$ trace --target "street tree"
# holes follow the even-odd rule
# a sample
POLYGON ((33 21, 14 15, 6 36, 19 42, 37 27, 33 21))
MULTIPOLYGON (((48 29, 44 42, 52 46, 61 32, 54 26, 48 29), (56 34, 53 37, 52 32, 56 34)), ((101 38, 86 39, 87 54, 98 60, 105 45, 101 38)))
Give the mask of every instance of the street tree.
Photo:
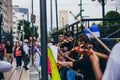
POLYGON ((36 40, 38 38, 38 33, 37 33, 38 27, 36 26, 35 25, 33 26, 34 29, 32 29, 31 25, 31 26, 29 21, 26 21, 26 20, 21 20, 18 22, 18 30, 21 32, 22 32, 22 35, 24 33, 24 37, 25 39, 29 39, 32 35, 36 37, 36 40), (24 30, 24 32, 23 32, 22 27, 23 27, 24 30), (33 30, 35 31, 33 32, 33 30), (34 33, 34 34, 33 34, 34 33))
MULTIPOLYGON (((120 13, 119 13, 115 11, 109 11, 108 13, 107 11, 105 18, 120 18, 120 13)), ((116 20, 112 21, 106 21, 106 25, 118 25, 120 22, 119 20, 116 20)))

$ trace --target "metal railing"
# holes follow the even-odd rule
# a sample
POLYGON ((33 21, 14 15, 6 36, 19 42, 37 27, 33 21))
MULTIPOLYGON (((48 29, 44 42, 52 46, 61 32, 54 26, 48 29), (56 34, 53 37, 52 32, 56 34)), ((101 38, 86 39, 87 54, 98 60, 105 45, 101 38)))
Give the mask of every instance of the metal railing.
MULTIPOLYGON (((103 21, 106 23, 110 23, 108 24, 106 24, 106 26, 101 25, 100 27, 99 25, 101 38, 107 37, 108 36, 112 33, 113 33, 119 29, 120 29, 120 18, 111 18, 107 19, 99 18, 95 18, 93 19, 82 19, 82 20, 86 26, 91 27, 89 26, 93 23, 94 23, 98 22, 96 23, 100 22, 99 23, 103 21), (117 22, 117 24, 112 24, 113 21, 114 23, 117 22)), ((64 27, 64 28, 61 29, 57 31, 52 33, 51 36, 55 41, 56 42, 57 42, 57 38, 59 33, 62 32, 73 31, 76 35, 76 36, 81 33, 83 33, 83 29, 85 29, 81 26, 84 26, 80 24, 79 21, 76 21, 76 22, 64 27)), ((110 36, 110 38, 115 38, 120 37, 119 33, 120 35, 120 31, 119 31, 117 32, 113 35, 110 36)))

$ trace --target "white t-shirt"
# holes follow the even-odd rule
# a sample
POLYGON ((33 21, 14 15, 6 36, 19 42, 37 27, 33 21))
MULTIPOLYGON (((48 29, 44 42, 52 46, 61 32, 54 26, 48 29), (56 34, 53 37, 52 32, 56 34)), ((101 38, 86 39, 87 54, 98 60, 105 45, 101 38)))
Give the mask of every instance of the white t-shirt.
POLYGON ((29 48, 27 44, 25 43, 24 42, 23 49, 25 52, 25 54, 29 54, 29 48))
POLYGON ((109 58, 107 64, 104 74, 102 80, 120 80, 120 43, 119 43, 115 45, 112 50, 109 58))
POLYGON ((0 61, 0 72, 9 72, 7 71, 11 70, 12 66, 10 63, 4 61, 0 61))

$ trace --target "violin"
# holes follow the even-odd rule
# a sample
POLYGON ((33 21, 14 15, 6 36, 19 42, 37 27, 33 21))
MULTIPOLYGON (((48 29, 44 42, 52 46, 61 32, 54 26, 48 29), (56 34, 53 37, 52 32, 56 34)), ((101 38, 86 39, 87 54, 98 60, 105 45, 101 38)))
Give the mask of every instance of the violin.
POLYGON ((89 48, 84 48, 84 46, 80 47, 78 46, 76 47, 75 47, 69 51, 68 51, 63 54, 67 55, 71 54, 74 50, 75 51, 79 54, 83 54, 92 55, 93 53, 97 55, 97 56, 106 60, 110 57, 109 56, 104 54, 105 53, 101 53, 93 50, 92 47, 92 46, 87 47, 89 48), (92 49, 92 50, 91 51, 91 49, 92 49))
POLYGON ((69 54, 68 55, 74 51, 80 54, 84 54, 91 55, 92 53, 90 50, 91 47, 86 48, 88 47, 84 46, 79 47, 81 46, 77 46, 73 48, 69 51, 65 52, 65 54, 69 54))

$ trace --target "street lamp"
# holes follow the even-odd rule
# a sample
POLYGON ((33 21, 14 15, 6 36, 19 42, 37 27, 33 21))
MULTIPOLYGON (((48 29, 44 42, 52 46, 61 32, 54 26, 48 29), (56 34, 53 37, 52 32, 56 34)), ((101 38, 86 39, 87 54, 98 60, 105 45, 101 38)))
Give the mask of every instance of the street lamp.
MULTIPOLYGON (((98 1, 102 6, 102 17, 104 20, 105 16, 105 5, 107 2, 107 0, 98 0, 98 1)), ((105 26, 105 23, 103 19, 103 26, 105 26)), ((91 0, 94 1, 96 0, 91 0)), ((110 0, 112 1, 114 0, 110 0)))
MULTIPOLYGON (((98 0, 98 1, 102 6, 102 16, 104 19, 105 13, 105 3, 108 1, 106 0, 98 0)), ((94 1, 96 0, 91 0, 94 1)))
MULTIPOLYGON (((105 15, 105 2, 107 2, 107 0, 98 0, 98 1, 102 6, 102 18, 104 19, 105 15)), ((105 22, 103 19, 103 28, 105 26, 105 22)), ((94 1, 96 0, 91 0, 94 1)))
POLYGON ((105 14, 105 5, 107 1, 108 0, 98 0, 98 1, 102 6, 102 16, 104 20, 105 14))

